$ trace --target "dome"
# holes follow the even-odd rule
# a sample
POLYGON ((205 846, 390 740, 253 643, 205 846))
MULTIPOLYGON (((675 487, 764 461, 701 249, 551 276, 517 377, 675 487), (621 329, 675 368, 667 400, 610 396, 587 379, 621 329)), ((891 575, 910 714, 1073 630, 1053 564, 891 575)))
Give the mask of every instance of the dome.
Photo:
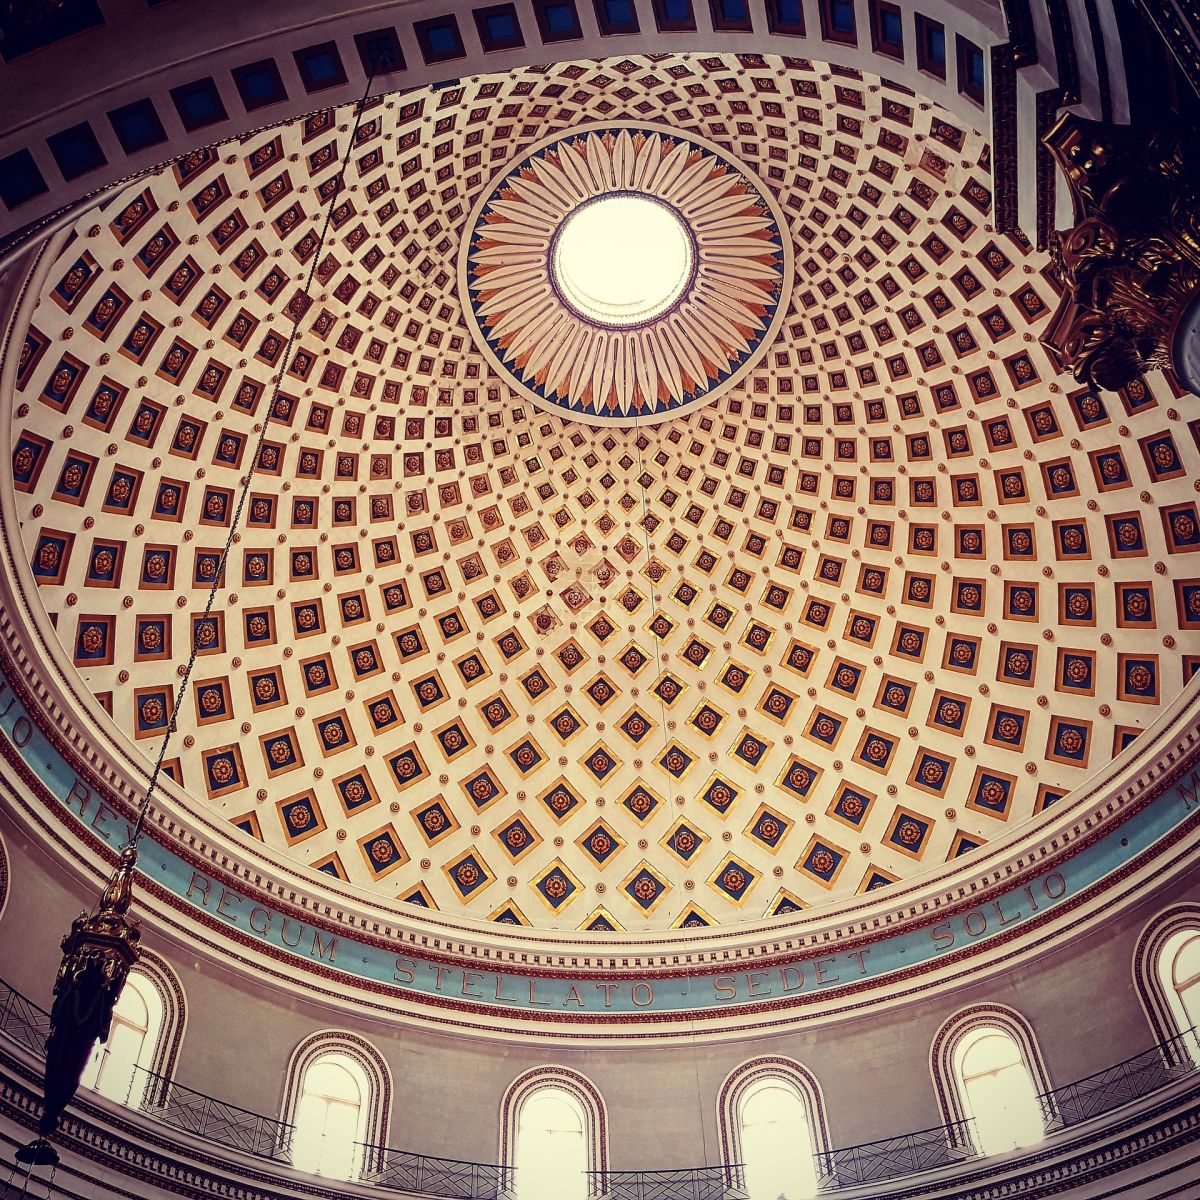
POLYGON ((304 12, 199 14, 157 4, 135 37, 97 0, 2 30, 0 73, 22 81, 1 131, 0 438, 11 467, 0 494, 0 1020, 1 1133, 29 1124, 61 931, 136 843, 132 896, 145 950, 56 1136, 80 1197, 131 1187, 133 1155, 155 1200, 181 1171, 202 1196, 222 1177, 263 1200, 293 1200, 332 1177, 357 1194, 519 1200, 555 1195, 702 1200, 824 1194, 974 1196, 1005 1186, 1101 1195, 1103 1144, 1146 1138, 1163 1170, 1186 1175, 1181 1139, 1199 1118, 1191 1041, 1200 917, 1194 887, 1200 644, 1200 434, 1187 386, 1195 281, 1187 250, 1195 173, 1186 137, 1151 120, 1167 91, 1181 122, 1195 110, 1164 41, 1122 0, 1051 34, 1014 12, 887 4, 544 0, 461 11, 334 4, 317 43, 304 12), (96 46, 97 90, 67 69, 96 46))
POLYGON ((148 764, 159 747, 192 637, 197 651, 167 769, 194 802, 311 869, 394 898, 478 919, 582 930, 726 924, 816 906, 928 871, 1025 826, 1120 752, 1182 688, 1200 644, 1200 585, 1172 566, 1200 543, 1193 487, 1196 446, 1171 434, 1169 392, 1105 398, 1063 383, 1038 340, 1054 300, 1045 255, 993 229, 988 138, 880 78, 762 55, 668 55, 493 76, 373 102, 355 127, 352 173, 319 262, 314 257, 347 109, 250 136, 233 153, 208 151, 130 187, 82 218, 45 280, 31 329, 53 346, 27 367, 12 436, 23 544, 65 657, 148 764), (589 196, 644 185, 698 244, 698 276, 679 286, 682 309, 619 333, 584 317, 532 318, 520 305, 538 271, 546 304, 564 304, 552 241, 588 215, 589 196), (631 117, 685 89, 702 116, 689 140, 631 117), (727 300, 716 264, 758 263, 761 304, 727 300), (518 255, 504 239, 540 221, 540 248, 518 255), (748 94, 770 114, 732 141, 748 94), (818 111, 835 131, 830 148, 804 124, 818 111), (676 403, 669 378, 704 388, 676 403))

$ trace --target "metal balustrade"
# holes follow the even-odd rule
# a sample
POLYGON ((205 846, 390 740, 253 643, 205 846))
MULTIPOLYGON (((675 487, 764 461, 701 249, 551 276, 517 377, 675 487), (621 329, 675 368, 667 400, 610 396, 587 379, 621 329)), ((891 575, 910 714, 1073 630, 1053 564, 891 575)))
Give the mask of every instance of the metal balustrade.
POLYGON ((1095 1116, 1101 1115, 1166 1086, 1182 1076, 1195 1072, 1200 1058, 1200 1044, 1197 1040, 1196 1027, 1180 1034, 1110 1067, 1041 1095, 1039 1099, 1048 1131, 1072 1126, 1095 1116))
POLYGON ((974 1120, 972 1119, 817 1154, 816 1159, 820 1189, 829 1190, 895 1178, 948 1165, 975 1156, 974 1120))
POLYGON ((4 982, 0 980, 0 1030, 27 1049, 41 1055, 45 1053, 45 1042, 50 1030, 50 1015, 4 982))
POLYGON ((135 1067, 132 1075, 127 1103, 159 1121, 203 1139, 259 1157, 288 1161, 291 1153, 293 1125, 253 1112, 176 1083, 158 1074, 135 1067))
MULTIPOLYGON (((161 1122, 209 1141, 256 1156, 286 1161, 290 1157, 292 1126, 277 1119, 253 1112, 177 1083, 161 1075, 130 1064, 125 1069, 129 1077, 111 1099, 143 1112, 161 1122)), ((0 1031, 40 1057, 45 1051, 45 1040, 50 1028, 49 1014, 0 980, 0 1031)))
POLYGON ((589 1172, 589 1196, 609 1200, 724 1200, 730 1190, 744 1192, 744 1175, 741 1163, 698 1168, 649 1171, 623 1171, 589 1172))
POLYGON ((422 1195, 445 1197, 455 1200, 500 1200, 514 1193, 515 1170, 508 1167, 422 1155, 371 1144, 360 1144, 364 1168, 359 1177, 360 1181, 422 1195))
MULTIPOLYGON (((156 1073, 132 1067, 124 1097, 126 1105, 176 1129, 250 1155, 281 1162, 290 1162, 294 1125, 250 1111, 179 1084, 156 1073)), ((1197 1072, 1200 1061, 1200 1042, 1194 1027, 1117 1064, 1038 1096, 1048 1133, 1112 1111, 1197 1072)), ((815 1159, 821 1192, 903 1177, 977 1157, 974 1123, 969 1120, 816 1154, 815 1159)), ((509 1167, 427 1156, 371 1144, 356 1144, 361 1182, 415 1194, 458 1200, 513 1200, 516 1194, 516 1171, 509 1167)), ((589 1195, 597 1200, 723 1200, 746 1192, 742 1165, 727 1164, 690 1169, 589 1173, 589 1195)), ((0 979, 0 1034, 41 1057, 50 1025, 48 1013, 0 979)))

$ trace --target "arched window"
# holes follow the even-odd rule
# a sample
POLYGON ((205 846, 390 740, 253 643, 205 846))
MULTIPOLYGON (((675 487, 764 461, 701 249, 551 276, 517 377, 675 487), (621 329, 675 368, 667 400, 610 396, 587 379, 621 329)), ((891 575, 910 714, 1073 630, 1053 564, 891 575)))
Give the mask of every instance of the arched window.
POLYGON ((137 965, 130 971, 116 1004, 107 1041, 96 1045, 80 1081, 109 1099, 135 1107, 152 1107, 163 1102, 177 1060, 185 1024, 184 996, 177 978, 165 960, 150 951, 144 951, 137 965))
POLYGON ((1157 1041, 1163 1045, 1164 1055, 1170 1065, 1200 1064, 1200 1038, 1197 1033, 1200 1022, 1200 904, 1182 904, 1169 909, 1151 921, 1140 937, 1134 954, 1134 974, 1136 987, 1157 1041))
POLYGON ((607 1169, 606 1121, 602 1098, 593 1084, 580 1074, 562 1068, 547 1067, 530 1070, 513 1082, 506 1092, 502 1107, 501 1164, 516 1171, 507 1188, 520 1200, 585 1200, 591 1191, 603 1192, 604 1186, 591 1187, 591 1173, 598 1173, 597 1184, 601 1185, 607 1169))
POLYGON ((9 883, 10 875, 7 849, 2 838, 0 838, 0 918, 2 918, 6 908, 9 891, 9 883))
POLYGON ((1045 1129, 1040 1102, 1017 1042, 1006 1030, 993 1026, 977 1026, 962 1040, 956 1050, 956 1071, 963 1090, 964 1107, 975 1123, 977 1146, 981 1154, 995 1154, 1038 1143, 1044 1136, 1045 1129))
POLYGON ((931 1067, 940 1103, 955 1142, 980 1154, 996 1154, 1038 1143, 1044 1138, 1048 1120, 1056 1115, 1044 1107, 1043 1096, 1052 1089, 1031 1027, 1019 1013, 1002 1005, 983 1005, 956 1014, 938 1032, 931 1051, 931 1067))
POLYGON ((585 1114, 577 1099, 570 1093, 560 1088, 549 1086, 534 1091, 525 1101, 520 1112, 516 1146, 516 1193, 520 1200, 584 1200, 588 1193, 588 1160, 585 1136, 585 1114))
POLYGON ((1186 1029, 1194 1029, 1200 1025, 1200 928, 1177 935, 1169 957, 1170 967, 1170 981, 1181 1020, 1186 1029))
POLYGON ((721 1090, 719 1115, 723 1156, 728 1164, 743 1164, 745 1187, 751 1200, 811 1200, 818 1192, 820 1157, 828 1152, 829 1145, 823 1100, 815 1078, 799 1064, 785 1058, 761 1058, 742 1065, 728 1076, 721 1090))
POLYGON ((369 1086, 361 1067, 346 1055, 336 1051, 331 1051, 310 1062, 303 1079, 295 1114, 292 1163, 297 1169, 338 1179, 356 1179, 361 1169, 360 1148, 364 1142, 364 1102, 369 1086))
POLYGON ((387 1118, 391 1101, 391 1077, 383 1058, 372 1045, 352 1034, 327 1031, 306 1038, 293 1053, 287 1074, 283 1107, 284 1121, 290 1128, 291 1163, 296 1169, 328 1178, 351 1180, 377 1165, 387 1138, 387 1118))
POLYGON ((139 1108, 145 1090, 146 1074, 162 1027, 163 1007, 156 990, 137 971, 130 971, 114 1009, 107 1041, 96 1044, 81 1082, 109 1099, 139 1108))

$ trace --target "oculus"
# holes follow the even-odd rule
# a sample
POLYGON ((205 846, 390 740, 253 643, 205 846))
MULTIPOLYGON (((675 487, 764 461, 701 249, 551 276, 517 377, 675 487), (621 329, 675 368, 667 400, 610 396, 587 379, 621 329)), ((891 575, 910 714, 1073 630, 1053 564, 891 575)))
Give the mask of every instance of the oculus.
POLYGON ((579 206, 567 217, 554 236, 550 257, 551 277, 558 295, 580 317, 602 327, 625 328, 653 321, 668 311, 695 279, 695 252, 691 236, 678 212, 650 196, 636 192, 612 192, 579 206))
POLYGON ((460 250, 459 287, 469 325, 482 351, 519 392, 544 409, 597 425, 652 423, 709 402, 741 378, 764 354, 783 319, 791 284, 792 252, 783 218, 765 186, 721 148, 703 139, 633 122, 577 127, 571 134, 548 140, 505 167, 479 199, 460 250))

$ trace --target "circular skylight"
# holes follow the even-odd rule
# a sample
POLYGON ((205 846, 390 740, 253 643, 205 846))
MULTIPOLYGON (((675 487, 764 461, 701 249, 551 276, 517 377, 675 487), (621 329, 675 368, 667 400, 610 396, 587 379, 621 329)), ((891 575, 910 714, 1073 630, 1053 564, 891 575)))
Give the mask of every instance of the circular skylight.
POLYGON ((626 328, 653 320, 669 310, 693 280, 695 257, 692 239, 680 216, 671 207, 651 197, 629 192, 605 194, 576 208, 560 226, 551 251, 551 266, 554 283, 565 304, 586 320, 609 327, 626 328))
POLYGON ((496 371, 537 407, 595 425, 661 421, 687 408, 708 405, 754 367, 778 333, 788 306, 792 269, 792 239, 782 236, 785 220, 769 189, 712 142, 634 122, 576 125, 508 161, 477 200, 459 255, 459 286, 471 332, 496 371))

